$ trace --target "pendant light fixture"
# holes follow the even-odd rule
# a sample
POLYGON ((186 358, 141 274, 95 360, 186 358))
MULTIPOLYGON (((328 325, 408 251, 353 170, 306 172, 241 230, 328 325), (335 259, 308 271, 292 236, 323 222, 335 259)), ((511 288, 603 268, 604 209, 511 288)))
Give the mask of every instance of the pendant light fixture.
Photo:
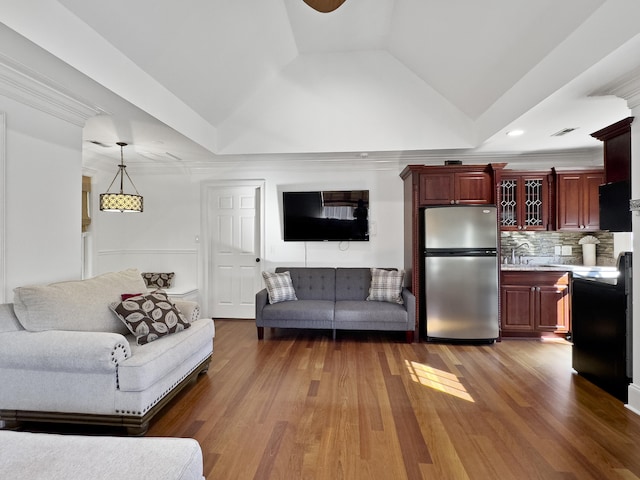
POLYGON ((126 171, 126 166, 123 159, 123 148, 128 144, 123 142, 118 142, 117 145, 120 146, 121 154, 121 159, 118 171, 108 188, 106 193, 100 194, 100 211, 113 212, 143 212, 143 197, 138 192, 130 177, 126 171), (123 190, 123 184, 125 174, 136 193, 134 194, 125 194, 123 190), (119 193, 109 193, 118 176, 120 181, 120 189, 119 193))

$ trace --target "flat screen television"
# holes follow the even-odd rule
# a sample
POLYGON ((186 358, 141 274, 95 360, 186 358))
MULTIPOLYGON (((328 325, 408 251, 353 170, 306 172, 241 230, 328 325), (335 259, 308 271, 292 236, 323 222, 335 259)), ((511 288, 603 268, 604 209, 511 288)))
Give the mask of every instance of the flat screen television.
POLYGON ((632 219, 631 212, 629 208, 629 201, 631 197, 631 187, 629 181, 618 181, 600 185, 599 190, 599 195, 600 229, 612 232, 632 232, 632 219))
POLYGON ((368 221, 369 203, 369 190, 342 190, 340 191, 309 191, 283 192, 283 215, 284 241, 369 241, 369 225, 368 221))

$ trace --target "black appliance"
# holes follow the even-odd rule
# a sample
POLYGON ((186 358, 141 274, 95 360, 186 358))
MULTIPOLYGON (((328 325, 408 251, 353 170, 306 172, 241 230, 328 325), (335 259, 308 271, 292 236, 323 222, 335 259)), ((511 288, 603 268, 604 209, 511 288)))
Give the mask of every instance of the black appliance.
POLYGON ((284 241, 369 241, 369 224, 368 220, 369 204, 369 190, 337 190, 335 191, 313 191, 283 192, 283 219, 284 241))
POLYGON ((631 212, 629 208, 629 201, 631 197, 631 186, 629 181, 620 181, 599 185, 599 201, 600 229, 612 232, 632 232, 632 221, 631 212))
POLYGON ((580 375, 626 403, 628 395, 628 387, 632 377, 632 252, 622 252, 618 258, 618 277, 613 279, 582 277, 574 273, 572 283, 572 366, 580 375))

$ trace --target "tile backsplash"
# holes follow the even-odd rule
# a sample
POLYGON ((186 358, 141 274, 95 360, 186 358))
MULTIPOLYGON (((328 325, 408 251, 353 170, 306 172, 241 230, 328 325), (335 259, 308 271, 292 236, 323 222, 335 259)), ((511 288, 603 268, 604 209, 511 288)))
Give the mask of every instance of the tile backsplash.
MULTIPOLYGON (((614 256, 614 234, 606 231, 577 233, 550 231, 526 232, 515 231, 513 232, 501 232, 501 259, 511 264, 513 248, 526 242, 530 246, 520 246, 516 251, 516 256, 521 256, 522 263, 537 264, 551 263, 555 264, 578 265, 583 264, 582 247, 579 243, 580 239, 588 235, 596 237, 601 242, 596 245, 596 264, 603 266, 614 266, 617 260, 614 256), (571 247, 571 254, 556 254, 556 246, 571 247)), ((565 253, 569 249, 565 248, 565 253)))

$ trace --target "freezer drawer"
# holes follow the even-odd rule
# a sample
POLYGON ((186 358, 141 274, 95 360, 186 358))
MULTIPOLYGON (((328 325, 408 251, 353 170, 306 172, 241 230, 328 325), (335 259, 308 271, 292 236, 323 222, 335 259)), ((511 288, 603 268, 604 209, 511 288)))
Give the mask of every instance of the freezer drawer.
POLYGON ((450 256, 444 257, 425 257, 426 334, 428 339, 483 340, 491 340, 499 337, 498 264, 497 256, 470 257, 450 256))

